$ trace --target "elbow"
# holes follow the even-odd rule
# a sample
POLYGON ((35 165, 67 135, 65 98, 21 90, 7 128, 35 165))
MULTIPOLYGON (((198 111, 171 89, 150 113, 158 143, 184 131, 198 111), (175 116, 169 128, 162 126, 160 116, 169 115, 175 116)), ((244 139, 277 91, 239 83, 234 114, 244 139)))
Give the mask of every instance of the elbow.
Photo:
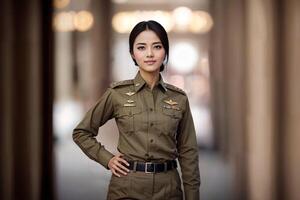
POLYGON ((80 131, 76 129, 73 130, 72 138, 75 143, 77 143, 79 138, 81 134, 81 131, 80 131))

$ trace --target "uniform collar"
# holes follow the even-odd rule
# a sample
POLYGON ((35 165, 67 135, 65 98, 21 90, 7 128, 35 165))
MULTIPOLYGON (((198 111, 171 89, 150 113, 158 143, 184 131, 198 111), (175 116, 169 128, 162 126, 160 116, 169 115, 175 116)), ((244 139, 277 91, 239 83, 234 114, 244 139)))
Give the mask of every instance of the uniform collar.
MULTIPOLYGON (((134 81, 135 91, 138 92, 146 83, 146 82, 142 77, 140 73, 140 72, 139 70, 134 79, 134 81)), ((165 85, 167 85, 164 82, 162 77, 160 73, 159 76, 159 80, 157 84, 155 84, 161 87, 164 92, 168 90, 167 89, 165 85)))

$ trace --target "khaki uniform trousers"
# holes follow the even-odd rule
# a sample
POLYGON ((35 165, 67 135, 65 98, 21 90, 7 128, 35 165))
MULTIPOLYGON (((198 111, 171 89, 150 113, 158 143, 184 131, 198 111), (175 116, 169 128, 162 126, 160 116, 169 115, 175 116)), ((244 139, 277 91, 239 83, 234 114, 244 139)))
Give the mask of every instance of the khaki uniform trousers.
POLYGON ((123 176, 119 177, 112 175, 110 182, 107 196, 107 200, 127 200, 183 200, 183 193, 181 187, 181 181, 177 169, 173 169, 166 172, 155 173, 135 172, 131 171, 127 176, 123 176))

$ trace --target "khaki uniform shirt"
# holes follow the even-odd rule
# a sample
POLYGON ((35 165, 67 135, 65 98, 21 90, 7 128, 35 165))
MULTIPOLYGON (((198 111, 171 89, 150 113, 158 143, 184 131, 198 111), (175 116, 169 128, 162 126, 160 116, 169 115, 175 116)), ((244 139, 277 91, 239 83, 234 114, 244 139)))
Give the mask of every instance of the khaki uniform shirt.
POLYGON ((98 133, 98 129, 110 119, 115 118, 119 133, 118 150, 128 159, 142 161, 157 161, 172 160, 178 158, 181 168, 185 196, 187 200, 199 198, 200 175, 198 165, 198 149, 195 130, 187 96, 184 91, 172 85, 163 82, 161 75, 159 80, 153 89, 151 90, 138 72, 135 79, 112 83, 100 99, 87 113, 83 119, 74 130, 73 135, 73 139, 79 146, 87 156, 107 168, 109 161, 114 155, 105 149, 95 138, 98 133))

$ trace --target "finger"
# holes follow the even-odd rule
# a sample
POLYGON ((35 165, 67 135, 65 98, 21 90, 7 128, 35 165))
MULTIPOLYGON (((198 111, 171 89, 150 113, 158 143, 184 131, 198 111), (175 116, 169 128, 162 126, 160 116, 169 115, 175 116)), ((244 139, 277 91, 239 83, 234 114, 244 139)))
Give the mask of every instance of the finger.
POLYGON ((118 165, 115 169, 117 170, 115 171, 122 173, 123 175, 127 175, 127 170, 125 169, 123 169, 119 166, 118 165))
POLYGON ((117 161, 115 161, 112 166, 112 167, 116 173, 119 172, 120 172, 125 175, 127 175, 126 171, 129 170, 127 168, 122 165, 122 164, 117 161))
POLYGON ((112 171, 112 173, 118 177, 120 177, 120 176, 115 169, 110 170, 112 171))
POLYGON ((123 159, 119 158, 119 159, 114 160, 113 164, 122 168, 126 170, 127 171, 126 169, 128 168, 125 167, 126 164, 123 159), (123 164, 124 162, 125 164, 125 165, 123 164))
POLYGON ((119 161, 123 163, 128 166, 130 165, 125 159, 121 158, 119 158, 119 161))
POLYGON ((118 163, 117 165, 120 170, 127 172, 131 171, 121 163, 118 163))
POLYGON ((123 175, 127 175, 127 171, 128 173, 127 169, 120 168, 122 167, 119 165, 117 166, 115 167, 117 168, 115 168, 118 173, 122 173, 123 175))

